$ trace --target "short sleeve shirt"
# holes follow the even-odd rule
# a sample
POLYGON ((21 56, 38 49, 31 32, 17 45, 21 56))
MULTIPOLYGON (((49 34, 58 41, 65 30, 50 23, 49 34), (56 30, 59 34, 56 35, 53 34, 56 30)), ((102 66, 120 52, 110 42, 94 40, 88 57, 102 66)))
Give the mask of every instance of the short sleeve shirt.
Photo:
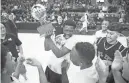
MULTIPOLYGON (((48 51, 51 53, 50 56, 48 63, 48 67, 54 72, 58 74, 62 74, 61 69, 61 63, 62 63, 64 59, 69 60, 69 53, 62 57, 58 58, 57 58, 53 52, 51 51, 53 50, 48 51)), ((65 43, 65 42, 68 40, 64 38, 64 34, 59 34, 61 35, 57 35, 56 38, 54 35, 52 36, 51 37, 55 45, 60 49, 61 49, 61 48, 65 43)))
POLYGON ((70 62, 70 66, 67 73, 68 77, 69 83, 97 83, 98 79, 98 74, 95 68, 95 65, 92 65, 91 67, 84 69, 81 70, 79 66, 75 66, 72 62, 70 62))
POLYGON ((95 35, 97 37, 95 38, 106 37, 107 33, 103 33, 102 30, 98 30, 100 31, 96 31, 95 35))
POLYGON ((59 25, 60 24, 57 23, 53 24, 53 25, 55 29, 55 36, 60 35, 58 34, 63 34, 63 24, 59 25))
POLYGON ((77 44, 75 43, 82 42, 88 42, 92 44, 94 44, 95 40, 95 36, 81 35, 73 35, 72 37, 67 40, 64 46, 70 50, 72 50, 72 48, 77 44))
POLYGON ((2 40, 2 44, 8 48, 11 52, 13 56, 13 57, 17 58, 18 57, 18 53, 16 47, 16 46, 20 46, 22 43, 15 35, 11 34, 7 34, 4 40, 2 40))

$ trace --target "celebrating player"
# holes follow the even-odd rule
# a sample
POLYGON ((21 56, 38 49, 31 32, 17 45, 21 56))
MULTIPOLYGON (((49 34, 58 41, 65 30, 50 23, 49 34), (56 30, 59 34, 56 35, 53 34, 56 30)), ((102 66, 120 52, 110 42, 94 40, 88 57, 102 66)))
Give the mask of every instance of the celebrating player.
MULTIPOLYGON (((97 44, 97 55, 100 56, 101 59, 106 61, 109 62, 110 66, 112 63, 112 62, 114 59, 114 54, 116 51, 117 50, 118 50, 122 53, 125 48, 118 40, 117 42, 117 38, 119 37, 121 31, 121 27, 120 24, 116 23, 113 24, 108 27, 108 32, 106 37, 100 38, 98 39, 97 44)), ((107 79, 108 83, 112 83, 113 81, 111 73, 109 76, 109 79, 107 79)), ((109 68, 109 72, 111 70, 111 66, 109 68)))

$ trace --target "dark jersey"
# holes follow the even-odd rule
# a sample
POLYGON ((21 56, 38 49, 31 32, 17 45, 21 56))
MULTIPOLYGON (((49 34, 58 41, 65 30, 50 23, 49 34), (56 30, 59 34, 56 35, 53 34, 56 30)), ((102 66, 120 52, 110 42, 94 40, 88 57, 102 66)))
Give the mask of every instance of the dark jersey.
POLYGON ((57 23, 53 24, 53 25, 55 29, 55 36, 60 35, 58 34, 63 34, 63 24, 59 25, 60 24, 57 23))
MULTIPOLYGON (((114 54, 116 50, 119 50, 120 52, 124 52, 123 51, 125 48, 121 43, 117 41, 116 43, 112 45, 108 43, 107 44, 106 37, 103 38, 99 38, 97 42, 97 55, 101 55, 100 56, 102 60, 106 60, 113 61, 114 59, 114 54)), ((123 56, 124 56, 124 55, 123 54, 123 56)))
POLYGON ((1 40, 1 43, 8 48, 10 52, 11 52, 13 57, 17 58, 18 57, 18 53, 16 47, 16 46, 20 46, 22 43, 15 35, 11 34, 7 34, 4 40, 1 40))
POLYGON ((13 24, 13 21, 9 20, 8 21, 3 23, 6 28, 8 34, 9 33, 14 34, 17 38, 18 36, 18 31, 16 26, 14 22, 13 24))
POLYGON ((125 56, 126 56, 129 51, 129 48, 124 48, 123 52, 122 50, 122 55, 125 56))

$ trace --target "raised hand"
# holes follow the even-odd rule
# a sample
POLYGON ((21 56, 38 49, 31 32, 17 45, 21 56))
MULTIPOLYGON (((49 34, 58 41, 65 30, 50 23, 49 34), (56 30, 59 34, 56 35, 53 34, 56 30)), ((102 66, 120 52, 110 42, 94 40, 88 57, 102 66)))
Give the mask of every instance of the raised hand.
POLYGON ((99 80, 104 80, 105 82, 107 78, 109 73, 109 64, 104 62, 99 58, 101 57, 98 57, 96 62, 95 65, 97 71, 99 76, 99 80))
POLYGON ((41 63, 37 60, 34 58, 28 58, 26 62, 28 64, 32 66, 37 66, 35 67, 41 66, 41 63))
POLYGON ((49 30, 49 31, 45 33, 45 37, 48 38, 52 37, 50 36, 53 35, 53 30, 49 30))
POLYGON ((25 59, 23 56, 19 56, 17 60, 19 64, 24 64, 22 63, 26 60, 25 59))
POLYGON ((123 75, 122 73, 123 78, 126 78, 124 79, 129 80, 129 54, 126 54, 128 55, 124 58, 123 67, 123 71, 122 69, 123 75))
POLYGON ((118 70, 122 69, 123 62, 123 58, 120 52, 117 50, 114 54, 115 58, 114 56, 114 61, 112 63, 112 69, 114 70, 118 70))

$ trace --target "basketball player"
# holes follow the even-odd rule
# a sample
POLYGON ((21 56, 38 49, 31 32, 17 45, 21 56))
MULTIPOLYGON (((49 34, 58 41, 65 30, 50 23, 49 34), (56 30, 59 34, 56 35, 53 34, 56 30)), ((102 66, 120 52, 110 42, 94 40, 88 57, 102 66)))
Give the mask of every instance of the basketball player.
MULTIPOLYGON (((60 59, 65 57, 67 54, 69 57, 69 54, 78 42, 87 42, 94 43, 94 42, 93 40, 95 39, 91 40, 93 39, 89 40, 89 38, 93 38, 90 36, 86 36, 78 35, 74 35, 73 32, 76 26, 75 22, 71 20, 67 20, 65 23, 65 27, 63 28, 63 32, 65 36, 66 40, 67 39, 64 45, 59 49, 54 43, 51 38, 46 38, 46 44, 47 42, 49 46, 52 51, 55 55, 56 57, 60 59)), ((92 80, 89 79, 86 79, 84 82, 85 74, 82 73, 83 71, 82 69, 82 72, 81 72, 80 68, 79 70, 81 73, 82 74, 81 76, 83 77, 84 75, 84 78, 82 78, 84 80, 80 80, 80 83, 86 82, 86 81, 88 82, 92 80), (88 81, 86 80, 90 80, 88 81)), ((79 78, 77 77, 76 76, 74 80, 73 79, 72 77, 72 80, 69 76, 71 75, 69 74, 68 78, 69 78, 68 80, 72 81, 75 81, 76 77, 78 80, 79 78)), ((73 70, 71 69, 68 71, 71 73, 73 73, 73 70)), ((62 78, 62 81, 64 83, 65 80, 67 79, 62 78)), ((93 77, 96 77, 96 74, 93 74, 93 77)), ((62 74, 62 77, 64 77, 64 75, 67 75, 65 74, 62 74)), ((56 63, 55 59, 53 63, 53 64, 56 63)), ((53 76, 54 74, 52 75, 51 73, 50 76, 53 76)), ((68 72, 64 70, 66 73, 68 72)), ((94 79, 94 82, 93 83, 96 81, 94 79)), ((80 45, 83 46, 83 45, 84 44, 80 45)), ((77 67, 78 70, 79 67, 77 67)), ((65 83, 68 83, 66 81, 65 83)), ((75 64, 74 67, 76 66, 75 64)), ((75 73, 77 72, 76 70, 75 73)), ((71 82, 74 83, 76 82, 71 82)), ((92 77, 90 78, 92 79, 92 77)), ((63 73, 63 70, 62 71, 63 73)))
POLYGON ((45 39, 45 47, 46 51, 48 51, 52 52, 53 55, 51 57, 49 62, 47 63, 49 63, 46 69, 46 72, 45 72, 47 79, 50 83, 62 83, 62 75, 61 68, 61 64, 65 58, 66 60, 67 58, 67 53, 68 53, 71 51, 67 49, 62 50, 62 46, 63 48, 66 41, 67 42, 68 39, 72 36, 73 32, 74 28, 75 30, 76 24, 75 25, 74 21, 70 20, 66 20, 64 24, 65 24, 65 27, 63 27, 63 34, 57 34, 59 35, 55 34, 56 35, 57 35, 54 39, 53 36, 49 37, 48 36, 50 35, 48 31, 48 34, 46 35, 48 35, 45 39), (59 50, 65 51, 63 52, 67 51, 64 55, 58 54, 62 51, 54 51, 58 49, 59 50))
MULTIPOLYGON (((102 37, 106 37, 109 25, 111 25, 111 23, 107 20, 103 20, 102 24, 101 25, 102 29, 97 31, 96 31, 95 35, 96 39, 97 42, 98 38, 102 37)), ((125 44, 127 43, 122 41, 126 41, 126 37, 121 36, 117 38, 117 39, 122 45, 126 47, 127 45, 125 44)))
POLYGON ((116 50, 119 50, 121 53, 123 49, 124 50, 125 47, 116 39, 119 37, 121 30, 120 31, 121 26, 119 24, 115 23, 111 25, 108 27, 108 29, 107 36, 105 37, 99 38, 97 41, 97 55, 101 55, 100 56, 102 60, 107 60, 112 62, 114 59, 114 54, 116 50))
MULTIPOLYGON (((63 75, 62 78, 65 79, 65 82, 62 83, 97 83, 98 79, 98 75, 95 67, 93 63, 92 62, 93 58, 94 60, 95 54, 95 49, 93 45, 91 43, 87 42, 78 42, 72 49, 70 53, 70 65, 65 65, 64 61, 62 64, 63 67, 62 68, 63 75), (67 67, 64 67, 65 66, 67 67)), ((103 82, 98 82, 101 83, 103 82)))
MULTIPOLYGON (((106 37, 100 38, 97 40, 97 55, 99 55, 101 59, 106 61, 109 62, 110 67, 109 65, 109 71, 111 71, 111 66, 112 62, 114 59, 114 54, 116 51, 117 50, 118 50, 122 53, 125 47, 118 41, 117 40, 118 36, 119 36, 121 31, 121 27, 120 24, 116 23, 113 24, 108 27, 108 32, 106 37)), ((113 78, 111 73, 109 73, 109 76, 107 80, 108 83, 113 83, 113 78)))

